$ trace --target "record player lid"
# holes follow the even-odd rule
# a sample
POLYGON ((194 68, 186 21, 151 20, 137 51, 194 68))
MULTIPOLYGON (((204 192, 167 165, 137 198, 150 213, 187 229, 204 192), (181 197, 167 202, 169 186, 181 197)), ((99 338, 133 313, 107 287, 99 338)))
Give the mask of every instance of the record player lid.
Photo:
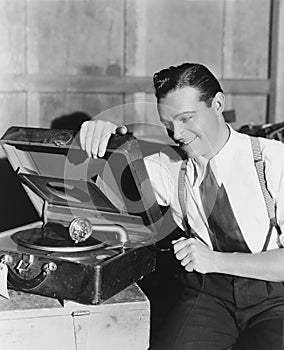
POLYGON ((104 159, 88 158, 85 152, 81 150, 75 131, 67 130, 20 127, 15 126, 8 129, 0 140, 2 146, 14 170, 20 174, 23 183, 31 188, 41 199, 35 198, 33 193, 26 189, 28 194, 40 214, 42 209, 42 199, 58 203, 71 198, 76 204, 76 198, 80 198, 78 205, 90 209, 93 204, 89 199, 95 196, 97 201, 98 210, 120 212, 142 217, 144 224, 149 227, 152 231, 157 232, 161 216, 160 210, 147 174, 139 144, 135 137, 128 135, 123 136, 113 135, 110 140, 104 159), (89 198, 85 195, 87 191, 89 198))

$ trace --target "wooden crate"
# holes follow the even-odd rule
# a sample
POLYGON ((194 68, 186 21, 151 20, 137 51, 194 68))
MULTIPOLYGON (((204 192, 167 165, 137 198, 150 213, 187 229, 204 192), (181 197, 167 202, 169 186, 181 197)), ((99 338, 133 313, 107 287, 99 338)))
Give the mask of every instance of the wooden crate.
POLYGON ((91 349, 108 350, 144 350, 148 348, 149 344, 150 310, 149 302, 139 287, 134 284, 100 305, 84 305, 68 301, 64 301, 64 306, 60 304, 58 300, 10 290, 10 301, 0 296, 0 332, 1 348, 15 350, 51 350, 55 349, 66 350, 87 350, 91 349))

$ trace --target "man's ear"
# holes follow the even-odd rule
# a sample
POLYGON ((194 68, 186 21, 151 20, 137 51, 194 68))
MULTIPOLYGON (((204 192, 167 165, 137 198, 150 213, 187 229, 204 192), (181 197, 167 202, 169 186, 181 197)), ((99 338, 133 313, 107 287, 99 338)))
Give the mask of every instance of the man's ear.
POLYGON ((223 112, 225 107, 225 97, 223 93, 221 92, 217 92, 212 102, 212 106, 214 109, 217 115, 222 115, 223 112))

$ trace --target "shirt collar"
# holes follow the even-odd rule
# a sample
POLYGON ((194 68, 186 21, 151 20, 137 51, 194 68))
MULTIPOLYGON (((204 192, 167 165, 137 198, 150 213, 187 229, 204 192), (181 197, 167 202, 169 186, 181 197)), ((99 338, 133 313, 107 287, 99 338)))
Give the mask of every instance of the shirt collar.
MULTIPOLYGON (((231 171, 231 164, 236 161, 236 157, 238 156, 238 149, 240 149, 239 133, 234 130, 231 126, 227 124, 230 131, 230 133, 227 141, 218 153, 214 157, 210 159, 210 165, 216 178, 222 179, 227 173, 231 171)), ((199 157, 198 160, 194 159, 190 159, 188 163, 188 168, 187 170, 188 178, 192 186, 196 185, 200 186, 200 185, 203 180, 208 162, 208 159, 204 157, 199 157)))
POLYGON ((214 174, 216 178, 221 178, 229 171, 231 171, 231 164, 236 162, 236 156, 237 158, 239 153, 240 147, 240 142, 239 133, 234 130, 231 126, 227 124, 230 131, 229 137, 227 141, 222 148, 214 157, 210 159, 210 164, 214 174))
POLYGON ((217 161, 225 157, 226 158, 231 155, 232 151, 236 151, 235 150, 236 143, 238 143, 238 137, 239 133, 234 130, 231 126, 227 124, 227 126, 229 129, 229 136, 226 142, 222 148, 220 150, 210 161, 217 161))
POLYGON ((197 160, 193 158, 189 159, 189 160, 187 164, 187 170, 188 178, 192 186, 196 186, 194 185, 200 186, 205 174, 206 167, 208 163, 208 159, 207 159, 203 157, 199 157, 198 160, 197 160))

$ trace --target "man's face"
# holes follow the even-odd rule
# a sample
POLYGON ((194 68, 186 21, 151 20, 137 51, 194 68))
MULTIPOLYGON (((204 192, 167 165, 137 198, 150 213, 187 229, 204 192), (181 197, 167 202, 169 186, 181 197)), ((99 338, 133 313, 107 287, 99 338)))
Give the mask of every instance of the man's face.
POLYGON ((208 108, 205 102, 199 101, 197 89, 190 87, 185 87, 168 93, 165 97, 160 99, 158 106, 158 110, 160 117, 160 121, 164 124, 167 129, 169 134, 179 145, 185 152, 189 158, 201 156, 210 158, 212 153, 214 154, 215 145, 218 143, 218 138, 220 131, 220 119, 218 109, 214 108, 216 105, 214 100, 212 107, 208 108))

